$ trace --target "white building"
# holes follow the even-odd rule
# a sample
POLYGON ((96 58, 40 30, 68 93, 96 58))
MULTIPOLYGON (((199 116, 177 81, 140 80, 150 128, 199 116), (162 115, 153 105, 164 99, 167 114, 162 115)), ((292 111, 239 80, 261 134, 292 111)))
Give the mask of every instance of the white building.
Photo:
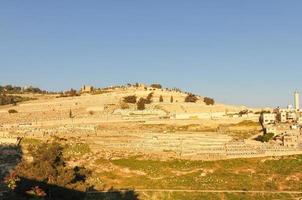
POLYGON ((276 120, 276 114, 274 113, 262 113, 261 117, 261 121, 263 125, 274 124, 275 124, 276 120))
POLYGON ((84 93, 89 93, 93 91, 93 87, 88 85, 85 85, 81 88, 81 92, 84 93))
POLYGON ((299 111, 300 107, 300 97, 298 92, 296 92, 298 91, 294 92, 294 101, 295 111, 299 111))

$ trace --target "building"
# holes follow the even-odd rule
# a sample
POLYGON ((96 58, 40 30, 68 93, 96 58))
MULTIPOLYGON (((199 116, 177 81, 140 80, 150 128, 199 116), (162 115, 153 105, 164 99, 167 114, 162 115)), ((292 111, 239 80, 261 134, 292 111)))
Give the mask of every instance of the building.
POLYGON ((265 134, 271 133, 275 135, 273 136, 277 135, 277 128, 274 126, 267 126, 265 129, 265 134))
POLYGON ((301 116, 297 118, 297 123, 300 125, 302 125, 302 117, 301 116))
POLYGON ((282 136, 283 146, 288 147, 297 148, 299 144, 299 136, 294 134, 285 134, 282 136))
POLYGON ((287 122, 287 111, 284 109, 279 109, 279 107, 276 111, 277 115, 277 118, 278 122, 285 123, 287 122))
POLYGON ((276 123, 276 114, 274 113, 262 113, 260 118, 263 125, 274 124, 276 123))
POLYGON ((297 120, 297 116, 295 112, 288 112, 287 115, 287 121, 292 121, 293 122, 297 120))
POLYGON ((294 105, 295 111, 299 111, 300 107, 300 97, 298 92, 296 92, 298 91, 294 92, 294 105))
POLYGON ((93 87, 91 86, 85 85, 81 88, 81 92, 84 93, 89 93, 93 91, 93 87))

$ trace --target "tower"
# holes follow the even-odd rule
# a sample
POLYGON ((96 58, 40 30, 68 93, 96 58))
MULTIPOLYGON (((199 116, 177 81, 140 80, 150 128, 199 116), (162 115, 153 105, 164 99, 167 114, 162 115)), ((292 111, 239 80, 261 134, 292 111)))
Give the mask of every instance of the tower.
POLYGON ((300 107, 300 97, 298 92, 296 92, 298 91, 294 92, 294 102, 295 110, 298 111, 299 111, 300 107))

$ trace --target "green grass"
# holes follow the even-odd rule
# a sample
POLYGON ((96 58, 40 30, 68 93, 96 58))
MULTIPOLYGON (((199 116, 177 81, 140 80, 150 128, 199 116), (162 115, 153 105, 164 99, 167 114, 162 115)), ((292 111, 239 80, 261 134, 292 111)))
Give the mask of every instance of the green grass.
POLYGON ((91 150, 88 144, 80 143, 76 143, 78 144, 68 145, 64 150, 64 154, 70 156, 81 156, 87 154, 91 152, 91 150))
POLYGON ((295 190, 302 191, 302 185, 300 180, 302 179, 302 156, 283 157, 279 160, 275 160, 259 158, 245 159, 238 159, 215 161, 196 161, 174 160, 167 161, 151 160, 142 160, 135 157, 124 159, 115 160, 111 161, 114 165, 132 170, 144 172, 145 175, 130 176, 126 178, 120 176, 116 178, 120 181, 120 186, 125 187, 131 186, 135 188, 180 189, 196 189, 205 190, 209 189, 234 190, 277 190, 280 188, 286 188, 286 190, 295 190), (288 177, 298 177, 300 179, 291 179, 288 177))
POLYGON ((261 126, 260 122, 257 122, 249 120, 245 120, 243 121, 242 121, 238 123, 233 125, 234 126, 261 126))
POLYGON ((20 144, 23 145, 38 145, 42 143, 42 141, 38 139, 32 138, 24 138, 22 139, 20 144))

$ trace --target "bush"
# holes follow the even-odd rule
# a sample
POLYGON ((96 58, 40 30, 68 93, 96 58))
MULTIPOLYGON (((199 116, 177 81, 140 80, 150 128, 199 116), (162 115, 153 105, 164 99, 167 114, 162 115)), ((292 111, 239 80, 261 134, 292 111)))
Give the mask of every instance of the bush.
MULTIPOLYGON (((43 143, 39 145, 31 146, 28 148, 29 154, 33 159, 30 163, 26 160, 22 160, 15 169, 16 175, 22 179, 17 183, 16 191, 23 196, 33 187, 38 186, 45 191, 51 191, 51 199, 83 199, 75 196, 72 198, 73 195, 81 195, 81 193, 76 192, 71 194, 71 191, 85 191, 88 187, 88 183, 86 183, 86 179, 91 173, 84 168, 76 167, 71 168, 67 166, 67 164, 63 155, 63 148, 60 144, 53 142, 55 143, 43 143), (69 189, 64 192, 60 187, 69 189), (33 180, 36 182, 29 181, 27 180, 33 180)), ((76 147, 76 150, 80 151, 80 153, 87 151, 87 148, 81 146, 81 148, 76 147)), ((50 199, 49 195, 46 199, 50 199)))
POLYGON ((164 96, 160 95, 159 100, 159 102, 163 102, 163 97, 164 96))
POLYGON ((158 89, 162 89, 162 85, 160 84, 151 84, 150 87, 158 89))
POLYGON ((188 94, 186 98, 185 97, 185 102, 190 102, 194 103, 199 99, 193 94, 188 94))
POLYGON ((145 105, 147 100, 143 98, 142 99, 141 97, 137 103, 137 109, 140 110, 145 110, 145 105))
POLYGON ((7 95, 0 95, 0 105, 6 105, 11 104, 15 106, 17 103, 25 101, 34 100, 35 100, 34 98, 24 97, 19 96, 7 95))
POLYGON ((70 156, 74 156, 77 155, 84 156, 82 155, 87 154, 91 152, 91 150, 88 144, 83 143, 80 143, 76 144, 67 146, 64 150, 64 153, 70 156))
POLYGON ((173 103, 174 100, 172 95, 170 98, 170 103, 173 103))
POLYGON ((124 110, 125 109, 129 109, 130 108, 128 104, 124 102, 121 102, 120 104, 120 108, 124 110))
POLYGON ((59 93, 60 95, 55 98, 71 97, 80 96, 80 95, 76 90, 72 89, 68 90, 70 91, 61 92, 59 93))
POLYGON ((123 102, 128 103, 135 104, 137 101, 137 97, 134 95, 129 95, 131 96, 127 96, 123 98, 123 102))
POLYGON ((151 93, 149 93, 146 99, 145 103, 148 104, 152 103, 153 93, 152 91, 151 93))
POLYGON ((208 105, 214 105, 215 103, 214 99, 207 97, 205 97, 204 100, 205 104, 208 105))
POLYGON ((268 142, 270 140, 274 137, 274 134, 272 133, 266 133, 268 134, 261 135, 256 138, 257 141, 266 142, 268 142))
POLYGON ((8 112, 10 114, 18 113, 18 111, 14 109, 9 109, 8 112))

